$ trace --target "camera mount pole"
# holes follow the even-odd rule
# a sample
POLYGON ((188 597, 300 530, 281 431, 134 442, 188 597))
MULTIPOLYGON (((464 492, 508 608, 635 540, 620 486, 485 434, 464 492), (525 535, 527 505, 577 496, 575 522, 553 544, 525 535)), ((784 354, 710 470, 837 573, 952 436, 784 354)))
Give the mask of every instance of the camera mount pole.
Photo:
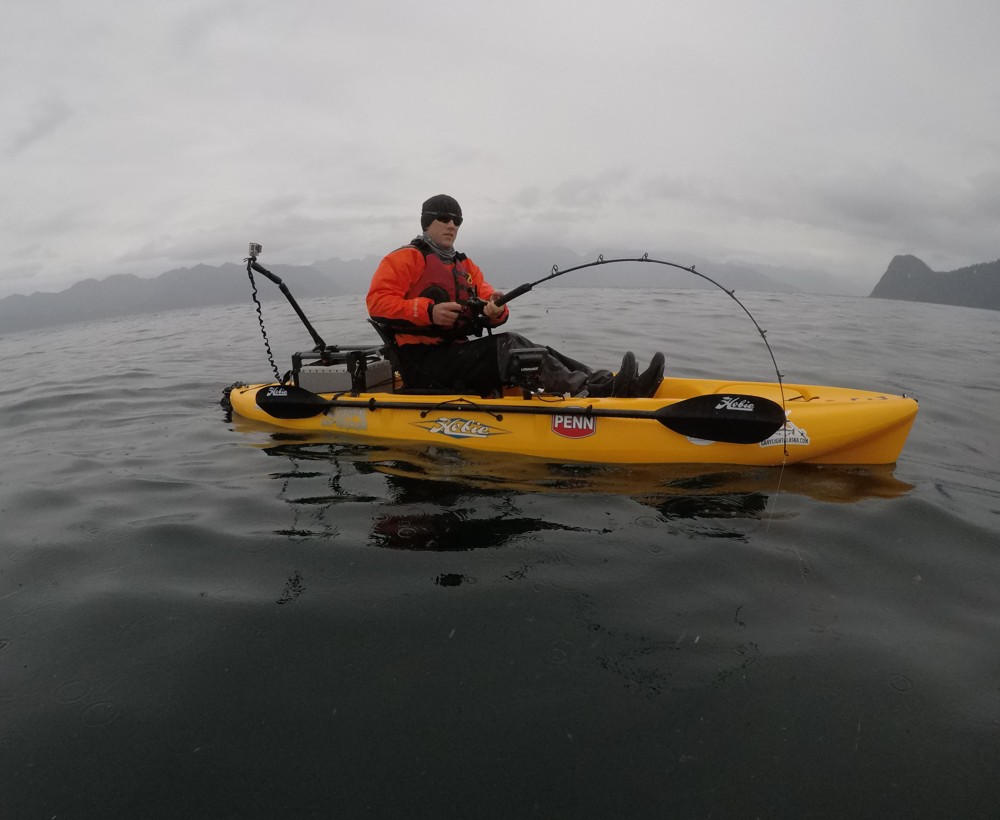
POLYGON ((256 261, 256 256, 262 249, 259 244, 250 243, 250 256, 245 260, 248 265, 248 274, 252 270, 257 272, 274 282, 285 296, 306 328, 316 345, 314 350, 321 353, 326 350, 328 346, 311 324, 281 278, 266 269, 256 261))

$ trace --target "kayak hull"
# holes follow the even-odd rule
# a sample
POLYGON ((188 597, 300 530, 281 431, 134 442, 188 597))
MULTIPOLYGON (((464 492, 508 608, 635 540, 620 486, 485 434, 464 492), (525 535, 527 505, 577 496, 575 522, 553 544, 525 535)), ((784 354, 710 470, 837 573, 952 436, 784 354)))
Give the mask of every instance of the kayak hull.
POLYGON ((821 386, 698 379, 665 378, 652 398, 524 398, 520 390, 492 400, 468 395, 419 395, 389 392, 318 394, 332 403, 303 418, 276 418, 257 404, 258 393, 278 385, 235 385, 228 396, 234 414, 284 430, 341 434, 378 441, 428 444, 491 453, 519 454, 552 461, 615 464, 722 464, 773 466, 784 464, 877 465, 896 463, 918 411, 913 398, 878 392, 821 386), (785 426, 760 443, 740 444, 696 439, 675 432, 656 419, 583 415, 581 409, 634 411, 651 414, 679 401, 709 394, 743 394, 770 399, 785 408, 785 426))

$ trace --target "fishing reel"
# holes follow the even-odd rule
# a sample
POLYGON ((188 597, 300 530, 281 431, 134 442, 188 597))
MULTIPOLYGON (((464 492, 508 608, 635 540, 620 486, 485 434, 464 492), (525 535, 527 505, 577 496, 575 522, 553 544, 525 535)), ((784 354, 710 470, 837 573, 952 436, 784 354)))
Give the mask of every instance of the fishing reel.
POLYGON ((488 335, 492 335, 492 329, 490 323, 490 319, 485 315, 484 310, 487 302, 476 295, 474 295, 461 304, 468 309, 471 316, 474 328, 474 335, 481 336, 484 328, 488 335))
POLYGON ((472 295, 469 299, 462 303, 470 312, 477 336, 482 335, 482 331, 485 329, 488 335, 492 335, 492 330, 491 319, 485 313, 485 307, 492 300, 484 300, 476 295, 472 295))

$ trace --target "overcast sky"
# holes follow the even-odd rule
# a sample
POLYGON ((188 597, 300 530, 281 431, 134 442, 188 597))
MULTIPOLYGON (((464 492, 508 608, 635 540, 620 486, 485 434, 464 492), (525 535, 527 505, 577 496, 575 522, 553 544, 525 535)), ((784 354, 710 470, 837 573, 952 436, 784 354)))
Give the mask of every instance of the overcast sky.
POLYGON ((995 0, 690 0, 540 0, 393 2, 338 0, 170 0, 3 0, 0 100, 0 295, 61 289, 81 279, 128 272, 149 277, 172 268, 243 260, 250 239, 265 245, 264 262, 300 263, 385 253, 416 235, 420 201, 442 191, 458 197, 467 218, 458 245, 475 257, 475 247, 544 242, 575 249, 672 249, 721 261, 813 268, 876 282, 895 253, 914 253, 938 271, 1000 258, 1000 3, 995 0))

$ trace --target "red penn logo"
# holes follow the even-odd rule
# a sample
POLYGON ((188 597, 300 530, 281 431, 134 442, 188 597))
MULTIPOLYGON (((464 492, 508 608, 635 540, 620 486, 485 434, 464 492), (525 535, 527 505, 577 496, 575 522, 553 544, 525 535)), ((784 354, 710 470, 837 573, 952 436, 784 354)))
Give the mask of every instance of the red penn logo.
POLYGON ((597 418, 579 415, 557 414, 552 416, 551 427, 552 431, 558 435, 568 438, 582 438, 590 436, 596 433, 597 418))

